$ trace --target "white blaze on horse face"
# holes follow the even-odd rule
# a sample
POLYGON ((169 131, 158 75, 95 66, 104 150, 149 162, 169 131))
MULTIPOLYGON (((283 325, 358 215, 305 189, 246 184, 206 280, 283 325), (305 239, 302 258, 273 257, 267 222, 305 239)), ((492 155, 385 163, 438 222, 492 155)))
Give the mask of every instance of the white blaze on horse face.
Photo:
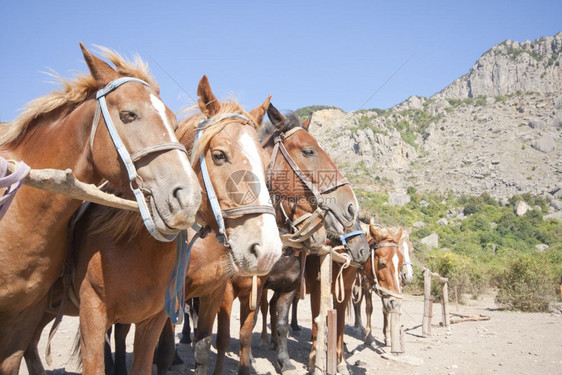
POLYGON ((404 274, 404 282, 408 283, 412 281, 413 277, 413 270, 410 259, 410 254, 409 243, 406 239, 401 243, 403 244, 402 253, 404 257, 404 263, 406 270, 404 274))
MULTIPOLYGON (((151 93, 150 98, 152 104, 156 110, 160 117, 167 131, 167 133, 170 142, 178 142, 173 129, 169 121, 167 116, 165 104, 158 97, 151 93)), ((185 153, 178 150, 170 150, 179 154, 179 158, 181 162, 182 166, 185 170, 190 170, 191 166, 189 162, 185 153)))
POLYGON ((397 254, 395 253, 393 256, 392 261, 394 266, 395 272, 395 277, 396 283, 398 290, 399 293, 401 293, 401 285, 399 279, 399 258, 397 254))
MULTIPOLYGON (((259 192, 257 200, 254 204, 264 205, 272 207, 268 190, 266 185, 264 168, 257 147, 255 140, 245 131, 243 131, 239 139, 239 143, 243 148, 244 153, 248 158, 250 165, 251 171, 258 180, 259 182, 259 192)), ((269 214, 262 215, 261 231, 264 247, 267 248, 281 248, 281 243, 278 234, 277 224, 274 216, 269 214)))

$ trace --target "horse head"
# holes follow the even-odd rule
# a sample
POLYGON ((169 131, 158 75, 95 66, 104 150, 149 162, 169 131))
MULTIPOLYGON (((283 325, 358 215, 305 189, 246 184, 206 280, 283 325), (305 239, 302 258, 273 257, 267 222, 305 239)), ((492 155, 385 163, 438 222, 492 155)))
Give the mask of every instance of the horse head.
MULTIPOLYGON (((270 189, 281 210, 280 222, 290 221, 294 226, 293 231, 298 230, 299 224, 308 225, 309 218, 323 222, 323 229, 313 223, 308 226, 317 229, 306 245, 311 248, 321 246, 325 241, 327 232, 334 236, 338 237, 360 229, 357 219, 358 207, 355 195, 349 184, 326 152, 308 131, 310 119, 302 124, 294 114, 284 117, 271 103, 267 112, 275 130, 264 143, 264 147, 272 154, 270 189)), ((364 235, 356 235, 348 241, 347 248, 355 262, 363 264, 369 256, 368 245, 364 235)))
POLYGON ((198 108, 201 113, 181 124, 188 130, 180 138, 185 144, 187 139, 195 140, 194 148, 191 152, 191 160, 203 190, 203 201, 198 214, 198 222, 209 225, 217 235, 218 239, 228 248, 232 266, 237 274, 246 275, 260 275, 267 274, 275 262, 281 255, 281 243, 275 219, 275 212, 271 203, 265 180, 266 168, 269 163, 269 156, 261 147, 256 133, 263 121, 270 97, 261 105, 249 112, 245 112, 239 105, 233 102, 221 102, 214 96, 207 77, 203 76, 198 87, 198 108))

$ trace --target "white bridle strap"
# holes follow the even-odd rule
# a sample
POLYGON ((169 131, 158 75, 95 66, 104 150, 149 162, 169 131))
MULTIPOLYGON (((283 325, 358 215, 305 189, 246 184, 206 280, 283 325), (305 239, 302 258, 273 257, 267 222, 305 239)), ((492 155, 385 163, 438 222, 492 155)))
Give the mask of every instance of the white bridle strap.
MULTIPOLYGON (((136 82, 151 88, 149 84, 142 80, 132 77, 122 77, 110 82, 96 93, 96 98, 99 104, 94 116, 90 140, 90 145, 93 153, 93 144, 99 120, 99 111, 103 116, 104 120, 111 138, 118 153, 127 171, 130 183, 130 187, 134 194, 145 226, 151 235, 159 241, 169 242, 173 240, 177 234, 169 235, 163 235, 157 230, 153 220, 145 198, 140 188, 139 181, 142 181, 134 165, 134 161, 125 146, 112 120, 106 103, 105 96, 121 85, 128 82, 136 82)), ((181 149, 173 142, 166 144, 167 149, 181 149)), ((166 147, 161 147, 157 145, 152 147, 153 152, 163 151, 166 147)), ((135 154, 139 155, 139 150, 135 154)))

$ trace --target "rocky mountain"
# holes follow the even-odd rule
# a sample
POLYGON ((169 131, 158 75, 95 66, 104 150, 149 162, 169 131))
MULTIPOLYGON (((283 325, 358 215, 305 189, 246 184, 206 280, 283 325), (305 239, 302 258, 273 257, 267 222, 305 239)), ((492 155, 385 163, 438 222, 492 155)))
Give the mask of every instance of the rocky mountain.
POLYGON ((469 72, 429 99, 415 96, 388 110, 363 110, 349 114, 337 109, 327 109, 314 112, 310 129, 344 172, 359 189, 370 191, 405 192, 409 186, 422 191, 431 190, 476 195, 486 192, 497 198, 506 198, 515 194, 530 193, 560 199, 562 193, 562 32, 554 36, 520 43, 509 40, 495 46, 481 56, 469 72))

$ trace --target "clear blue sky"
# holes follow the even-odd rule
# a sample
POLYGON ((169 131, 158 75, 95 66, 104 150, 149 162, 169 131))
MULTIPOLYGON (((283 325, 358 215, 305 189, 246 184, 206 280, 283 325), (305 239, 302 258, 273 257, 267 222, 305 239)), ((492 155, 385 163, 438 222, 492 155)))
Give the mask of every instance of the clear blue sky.
POLYGON ((387 108, 413 95, 431 96, 468 71, 481 54, 495 44, 507 39, 522 41, 553 35, 562 29, 562 1, 495 1, 491 0, 455 1, 258 1, 112 1, 30 1, 2 1, 0 8, 0 121, 11 121, 27 102, 54 89, 44 72, 51 69, 66 77, 86 70, 78 45, 81 40, 90 48, 95 44, 107 46, 129 57, 136 53, 148 61, 152 72, 160 84, 164 101, 175 111, 192 104, 191 99, 154 63, 154 58, 193 98, 201 75, 208 74, 212 86, 219 98, 234 97, 249 108, 258 105, 271 93, 276 107, 287 110, 315 104, 334 105, 349 111, 358 109, 409 57, 413 56, 400 72, 366 104, 365 108, 387 108))

